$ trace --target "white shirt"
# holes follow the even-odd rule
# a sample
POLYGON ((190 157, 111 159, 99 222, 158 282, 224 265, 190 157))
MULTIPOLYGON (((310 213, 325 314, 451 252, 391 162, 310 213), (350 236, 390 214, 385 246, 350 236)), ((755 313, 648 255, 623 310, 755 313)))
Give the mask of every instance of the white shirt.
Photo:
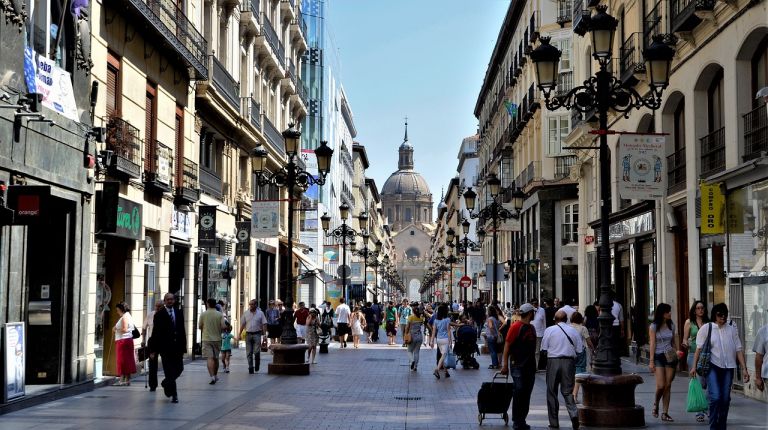
POLYGON ((125 312, 117 322, 115 326, 115 340, 128 339, 133 339, 132 331, 135 326, 131 316, 129 312, 125 312), (123 324, 124 320, 126 325, 126 331, 123 331, 123 324))
POLYGON ((768 325, 766 325, 761 328, 758 331, 753 344, 753 352, 758 353, 764 355, 764 356, 761 372, 761 377, 768 380, 768 357, 764 357, 768 353, 768 325))
POLYGON ((349 322, 349 317, 351 312, 349 306, 345 304, 340 304, 336 309, 337 323, 343 323, 348 324, 349 322))
POLYGON ((153 330, 153 324, 154 316, 156 311, 153 310, 148 312, 144 323, 143 327, 145 331, 143 339, 143 341, 151 338, 153 330))
POLYGON ((614 319, 612 325, 615 326, 619 326, 620 322, 624 322, 623 309, 622 307, 618 302, 614 301, 611 309, 611 313, 614 317, 614 319))
POLYGON ((575 358, 577 353, 583 352, 583 342, 580 334, 570 326, 562 322, 549 327, 545 330, 541 345, 541 350, 546 350, 548 358, 570 357, 575 358))
POLYGON ((255 312, 251 312, 250 309, 246 309, 243 314, 243 319, 245 327, 246 332, 251 333, 256 332, 263 331, 264 327, 267 323, 266 317, 262 310, 257 307, 255 312))
POLYGON ((543 337, 546 327, 546 319, 545 310, 541 307, 535 308, 533 320, 531 321, 531 325, 535 328, 537 337, 543 337))
POLYGON ((710 362, 718 367, 725 369, 730 369, 737 368, 737 352, 742 350, 742 346, 736 326, 726 324, 719 326, 715 323, 709 323, 704 325, 699 329, 696 340, 697 350, 701 350, 704 346, 706 342, 710 327, 714 327, 711 334, 710 343, 711 356, 710 362))
POLYGON ((576 312, 576 309, 570 306, 570 305, 566 305, 559 309, 566 313, 567 317, 567 322, 569 322, 570 324, 571 319, 571 315, 576 312))

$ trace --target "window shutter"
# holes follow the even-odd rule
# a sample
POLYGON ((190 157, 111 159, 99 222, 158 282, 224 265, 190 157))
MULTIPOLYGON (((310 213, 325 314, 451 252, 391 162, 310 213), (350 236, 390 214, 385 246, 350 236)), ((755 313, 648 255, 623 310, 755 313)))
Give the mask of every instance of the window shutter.
POLYGON ((120 116, 120 99, 119 78, 120 60, 111 53, 108 53, 107 63, 107 75, 106 84, 107 88, 106 103, 106 109, 107 117, 120 116))
POLYGON ((183 118, 184 112, 183 107, 176 105, 175 126, 175 149, 176 167, 175 171, 176 179, 176 186, 179 187, 183 186, 184 147, 184 123, 183 118))
POLYGON ((156 135, 155 130, 155 122, 156 118, 155 105, 156 88, 151 83, 147 83, 145 106, 145 139, 144 162, 145 170, 154 173, 155 155, 154 146, 155 148, 154 140, 156 135))

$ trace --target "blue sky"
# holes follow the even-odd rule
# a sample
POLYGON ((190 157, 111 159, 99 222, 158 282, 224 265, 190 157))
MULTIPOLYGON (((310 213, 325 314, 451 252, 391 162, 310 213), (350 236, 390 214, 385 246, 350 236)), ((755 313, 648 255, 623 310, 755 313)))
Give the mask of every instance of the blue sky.
POLYGON ((415 147, 415 168, 427 179, 436 203, 442 189, 456 173, 458 148, 463 138, 475 134, 477 126, 473 111, 482 82, 509 0, 332 0, 326 10, 327 25, 338 49, 341 63, 341 79, 351 105, 358 134, 356 140, 365 146, 371 163, 367 176, 375 179, 380 190, 390 174, 397 169, 397 149, 402 142, 404 117, 409 116, 409 140, 415 147))

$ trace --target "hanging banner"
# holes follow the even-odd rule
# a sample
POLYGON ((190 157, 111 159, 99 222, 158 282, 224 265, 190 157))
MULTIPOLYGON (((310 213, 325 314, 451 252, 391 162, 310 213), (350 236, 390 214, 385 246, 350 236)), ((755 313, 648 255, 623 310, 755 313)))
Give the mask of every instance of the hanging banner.
POLYGON ((237 232, 236 237, 238 241, 236 248, 235 256, 246 256, 250 255, 250 248, 251 242, 250 238, 251 226, 251 221, 242 221, 240 222, 236 222, 236 228, 237 232))
POLYGON ((628 199, 651 200, 663 198, 667 188, 667 176, 665 140, 665 136, 657 135, 624 134, 620 136, 618 146, 618 158, 622 172, 618 182, 618 190, 621 198, 628 199))
POLYGON ((264 200, 262 201, 252 201, 252 208, 251 231, 251 238, 266 238, 277 237, 279 233, 279 226, 280 222, 279 207, 280 202, 276 200, 264 200))
POLYGON ((57 66, 55 62, 43 56, 38 55, 31 47, 26 47, 24 57, 24 74, 28 92, 42 94, 42 105, 74 121, 79 121, 70 73, 57 66))
POLYGON ((337 245, 324 245, 323 255, 323 259, 325 264, 334 263, 339 263, 339 250, 337 245))
POLYGON ((360 262, 351 262, 350 265, 351 271, 349 276, 353 282, 363 282, 363 264, 360 262))
POLYGON ((701 200, 701 205, 700 209, 701 215, 701 224, 700 228, 701 234, 720 234, 724 233, 723 215, 725 203, 724 195, 721 190, 720 184, 706 184, 702 183, 700 186, 701 200))
POLYGON ((211 248, 215 246, 216 236, 216 217, 217 213, 216 206, 209 206, 199 206, 198 240, 198 247, 205 248, 211 248))

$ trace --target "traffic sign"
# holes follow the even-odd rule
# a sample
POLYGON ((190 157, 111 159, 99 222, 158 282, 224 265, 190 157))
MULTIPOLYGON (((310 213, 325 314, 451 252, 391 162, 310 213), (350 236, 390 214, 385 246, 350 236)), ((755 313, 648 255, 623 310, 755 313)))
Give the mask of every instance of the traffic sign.
POLYGON ((470 287, 472 283, 472 279, 469 277, 465 275, 459 281, 459 286, 465 288, 466 288, 470 287))

